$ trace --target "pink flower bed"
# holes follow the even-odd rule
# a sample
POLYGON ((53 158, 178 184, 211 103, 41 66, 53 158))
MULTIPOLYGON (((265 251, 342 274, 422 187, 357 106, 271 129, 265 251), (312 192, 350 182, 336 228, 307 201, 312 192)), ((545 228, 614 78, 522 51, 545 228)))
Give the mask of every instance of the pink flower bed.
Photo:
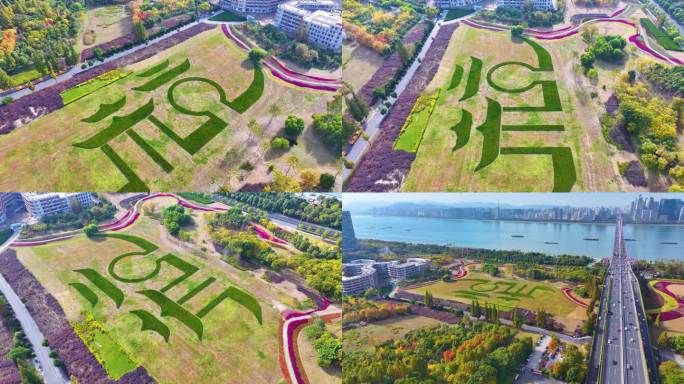
POLYGON ((277 71, 272 67, 269 64, 265 63, 271 70, 271 73, 276 77, 288 83, 299 87, 306 88, 323 91, 328 91, 333 92, 337 91, 337 88, 332 86, 327 85, 313 84, 302 81, 289 78, 277 71))
POLYGON ((253 225, 252 227, 257 234, 258 234, 260 238, 280 244, 289 244, 284 240, 274 236, 269 232, 263 228, 257 225, 253 225))
POLYGON ((540 30, 529 28, 525 30, 526 34, 528 32, 534 34, 542 34, 540 35, 547 34, 554 34, 568 30, 573 28, 574 26, 575 25, 571 25, 555 30, 540 30))
POLYGON ((505 31, 506 29, 498 27, 484 25, 465 19, 467 20, 463 20, 463 23, 467 25, 475 28, 488 30, 497 31, 505 31))
POLYGON ((468 275, 468 270, 464 269, 466 268, 461 268, 456 272, 452 274, 452 278, 456 279, 460 279, 463 278, 468 275))
POLYGON ((679 318, 684 317, 684 313, 681 312, 684 311, 684 301, 677 295, 670 291, 667 287, 672 284, 679 285, 684 285, 684 284, 676 282, 662 281, 654 284, 654 288, 671 297, 675 299, 679 303, 679 307, 674 310, 660 313, 660 320, 663 321, 674 320, 679 318))
POLYGON ((245 43, 235 36, 230 29, 226 24, 222 24, 221 28, 225 36, 234 41, 242 48, 248 51, 252 49, 245 43))
POLYGON ((615 17, 622 13, 626 10, 626 7, 624 7, 617 10, 610 15, 611 19, 613 17, 615 17))
POLYGON ((630 36, 628 40, 635 45, 640 49, 645 52, 657 58, 662 60, 669 61, 667 58, 655 51, 648 47, 640 38, 639 34, 635 34, 631 36, 630 36))
POLYGON ((270 59, 284 72, 289 75, 302 77, 323 82, 331 82, 339 84, 341 83, 340 79, 331 78, 315 76, 304 74, 291 70, 275 57, 271 55, 270 59))
POLYGON ((565 297, 574 303, 584 308, 587 308, 588 306, 587 304, 575 297, 572 293, 572 289, 570 288, 563 288, 561 289, 565 297))

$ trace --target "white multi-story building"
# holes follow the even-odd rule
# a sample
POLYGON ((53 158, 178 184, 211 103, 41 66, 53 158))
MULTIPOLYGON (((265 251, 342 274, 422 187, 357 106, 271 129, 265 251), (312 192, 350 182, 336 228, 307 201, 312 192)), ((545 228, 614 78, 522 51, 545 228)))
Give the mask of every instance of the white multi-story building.
POLYGON ((10 214, 24 209, 24 204, 21 197, 20 193, 13 192, 9 193, 0 193, 0 225, 4 223, 7 219, 10 214))
POLYGON ((551 11, 557 9, 557 0, 497 0, 497 7, 516 8, 521 9, 528 3, 536 10, 551 11))
POLYGON ((389 276, 394 280, 400 281, 415 276, 422 274, 426 271, 431 268, 431 263, 429 260, 420 258, 410 258, 402 263, 396 261, 388 266, 389 276))
POLYGON ((440 9, 444 9, 463 8, 470 7, 481 2, 483 0, 434 0, 434 6, 440 9))
POLYGON ((272 13, 276 11, 279 4, 286 0, 220 0, 219 5, 223 10, 234 11, 243 14, 261 14, 272 13))
POLYGON ((374 266, 375 260, 359 259, 343 265, 342 287, 343 295, 354 295, 359 294, 367 290, 378 286, 378 274, 374 266))
POLYGON ((88 208, 93 204, 94 200, 93 194, 89 192, 73 193, 32 193, 22 193, 21 195, 29 215, 34 218, 38 219, 46 215, 62 214, 71 211, 73 207, 79 204, 83 208, 88 208))
POLYGON ((317 46, 337 51, 341 50, 343 32, 341 15, 334 2, 326 0, 312 0, 298 1, 292 1, 279 5, 274 22, 275 25, 280 29, 291 35, 295 34, 301 29, 305 29, 308 42, 317 46))
POLYGON ((431 265, 430 260, 419 258, 409 258, 405 262, 393 261, 377 261, 369 259, 359 259, 343 264, 343 269, 342 286, 344 295, 354 295, 359 294, 371 288, 375 288, 379 286, 381 280, 390 278, 393 280, 400 281, 415 276, 419 275, 430 269, 431 265))

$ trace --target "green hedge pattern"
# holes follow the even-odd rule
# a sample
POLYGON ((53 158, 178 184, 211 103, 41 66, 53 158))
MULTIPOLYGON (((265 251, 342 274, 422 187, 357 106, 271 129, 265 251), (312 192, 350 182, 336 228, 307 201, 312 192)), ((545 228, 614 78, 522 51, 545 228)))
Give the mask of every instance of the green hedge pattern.
POLYGON ((165 70, 168 66, 170 63, 168 59, 136 75, 139 77, 149 77, 156 74, 161 71, 165 70))
POLYGON ((456 64, 453 72, 449 86, 448 85, 447 90, 451 90, 456 88, 460 84, 464 71, 463 67, 457 64, 456 64))
POLYGON ((188 58, 184 62, 152 79, 144 84, 140 86, 132 88, 133 90, 144 91, 146 92, 155 90, 166 83, 170 81, 176 77, 190 69, 190 63, 188 58))
POLYGON ((107 278, 103 276, 98 272, 89 268, 84 269, 78 269, 73 271, 80 274, 85 277, 99 289, 103 292, 116 303, 116 307, 118 308, 122 305, 124 298, 124 293, 120 289, 110 282, 107 278))
POLYGON ((230 298, 237 302, 250 311, 255 317, 260 324, 262 324, 262 310, 257 300, 251 295, 234 287, 230 287, 213 299, 203 308, 196 314, 200 318, 205 316, 225 299, 230 298))
POLYGON ((199 340, 202 340, 203 332, 203 325, 201 319, 184 308, 177 303, 170 299, 164 294, 156 290, 137 291, 152 301, 160 307, 162 317, 173 317, 195 332, 199 340))
POLYGON ((100 147, 106 144, 114 138, 132 127, 139 122, 151 115, 154 110, 154 103, 152 98, 146 104, 127 115, 123 116, 115 116, 109 126, 88 139, 81 142, 75 143, 72 145, 84 149, 92 149, 100 147))
POLYGON ((468 99, 474 96, 478 93, 481 79, 481 75, 483 64, 482 60, 478 58, 471 56, 471 63, 467 80, 465 90, 463 95, 459 101, 463 101, 468 99))
POLYGON ((90 303, 92 307, 95 307, 99 300, 99 299, 96 293, 92 291, 89 287, 81 283, 74 282, 68 284, 77 290, 76 291, 90 303))
POLYGON ((128 182, 117 191, 120 192, 149 192, 149 188, 125 162, 107 143, 100 148, 106 156, 110 159, 123 175, 127 178, 128 182))
POLYGON ((548 80, 535 82, 541 84, 544 103, 542 106, 507 106, 502 109, 505 111, 530 112, 536 111, 545 112, 563 111, 556 81, 548 80))
POLYGON ((509 148, 501 148, 501 154, 520 154, 543 155, 551 155, 554 172, 554 183, 553 192, 570 192, 576 181, 576 172, 571 149, 566 147, 513 147, 509 148))
POLYGON ((155 332, 162 336, 167 343, 169 342, 170 334, 170 329, 164 323, 159 320, 152 314, 145 310, 134 310, 130 312, 139 318, 142 322, 141 330, 144 331, 150 330, 155 332))
POLYGON ((81 120, 84 122, 93 123, 98 122, 102 120, 121 109, 125 105, 126 101, 126 96, 122 96, 120 99, 110 104, 100 104, 97 112, 90 116, 81 120))
POLYGON ((487 107, 486 120, 479 126, 476 129, 482 133, 483 137, 483 144, 481 158, 479 163, 475 170, 475 172, 489 165, 497 158, 499 153, 501 120, 502 110, 500 103, 487 97, 487 107))
POLYGON ((174 168, 166 159, 149 144, 132 129, 129 129, 127 133, 131 139, 145 151, 150 158, 162 168, 166 173, 170 173, 174 168))
POLYGON ((546 125, 542 124, 538 125, 532 124, 527 124, 523 125, 502 125, 502 131, 543 131, 541 132, 548 131, 564 131, 564 125, 550 125, 552 124, 546 125))
POLYGON ((470 136, 470 132, 472 128, 473 119, 471 113, 463 108, 460 121, 455 125, 450 128, 457 136, 457 140, 455 145, 451 151, 454 151, 463 147, 468 143, 470 136))
POLYGON ((191 299, 200 292, 210 285, 217 279, 213 277, 209 277, 204 281, 196 287, 190 291, 178 300, 178 303, 182 305, 183 304, 191 299))

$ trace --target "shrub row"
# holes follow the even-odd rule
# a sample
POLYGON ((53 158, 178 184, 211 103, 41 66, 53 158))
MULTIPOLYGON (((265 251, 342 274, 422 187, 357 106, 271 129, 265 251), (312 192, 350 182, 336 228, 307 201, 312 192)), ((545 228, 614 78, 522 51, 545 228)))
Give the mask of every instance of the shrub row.
POLYGON ((136 75, 139 77, 149 77, 167 68, 170 63, 168 59, 136 75))
POLYGON ((209 277, 204 281, 196 287, 194 288, 178 300, 178 303, 181 304, 181 305, 190 300, 197 294, 207 287, 215 281, 217 279, 213 277, 209 277))
POLYGON ((149 120, 165 134, 175 142, 189 154, 193 155, 203 148, 209 141, 224 129, 228 125, 224 121, 216 116, 212 113, 206 111, 206 114, 210 119, 201 126, 186 137, 183 138, 177 134, 169 127, 154 116, 150 116, 149 120))
POLYGON ((97 112, 92 115, 81 120, 81 121, 91 123, 99 122, 114 113, 121 109, 126 103, 126 96, 122 96, 120 99, 110 104, 100 104, 97 112))
POLYGON ((199 192, 179 192, 176 194, 187 200, 194 201, 198 203, 207 205, 215 202, 210 196, 212 195, 199 192))
POLYGON ((60 93, 64 105, 67 105, 86 96, 131 74, 131 72, 127 72, 120 69, 117 69, 104 73, 85 82, 68 89, 60 93))
POLYGON ((189 59, 186 58, 186 60, 180 64, 175 67, 168 70, 163 73, 140 86, 132 88, 133 90, 142 91, 152 91, 163 85, 183 73, 190 69, 190 64, 189 59))
POLYGON ((471 56, 471 63, 464 93, 459 101, 463 101, 468 99, 474 96, 478 93, 481 79, 481 73, 483 64, 481 59, 471 56))
POLYGON ((483 143, 481 159, 475 171, 477 171, 492 163, 498 156, 500 148, 500 133, 502 109, 500 103, 487 97, 487 107, 486 120, 479 126, 476 129, 482 133, 483 137, 483 143))
POLYGON ((260 324, 262 324, 262 310, 257 300, 251 295, 234 287, 230 287, 225 290, 219 295, 213 299, 203 308, 197 313, 198 317, 202 318, 225 299, 230 298, 249 310, 255 317, 260 324))
POLYGON ((78 269, 73 271, 80 274, 85 277, 99 289, 103 292, 116 303, 117 308, 119 308, 123 302, 124 298, 124 294, 123 291, 113 284, 105 277, 98 272, 89 268, 84 269, 78 269))
POLYGON ((132 140, 146 152, 148 156, 163 169, 166 173, 170 173, 174 168, 168 161, 148 143, 132 129, 128 129, 127 133, 132 140))
POLYGON ((73 146, 85 149, 92 149, 104 146, 111 140, 124 132, 136 124, 150 115, 154 110, 154 104, 151 98, 148 103, 127 115, 123 116, 115 116, 109 126, 105 129, 92 136, 92 137, 81 142, 72 144, 73 146))
POLYGON ((457 136, 457 140, 452 150, 453 151, 461 148, 467 144, 469 140, 471 130, 473 121, 472 114, 468 111, 466 109, 462 109, 462 113, 461 120, 456 124, 450 128, 457 136))
POLYGON ((440 93, 441 89, 438 88, 432 95, 425 93, 420 95, 413 108, 410 114, 404 123, 397 139, 394 145, 394 150, 403 150, 416 153, 422 140, 423 135, 440 93))
POLYGON ((463 75, 464 71, 463 67, 457 64, 455 66, 449 86, 448 85, 447 90, 451 90, 456 88, 459 85, 463 75))
POLYGON ((95 307, 99 300, 97 295, 89 288, 85 285, 81 283, 74 282, 68 284, 75 288, 78 292, 82 296, 90 303, 92 307, 95 307))
POLYGON ((128 181, 125 185, 118 190, 118 192, 149 192, 149 188, 126 163, 107 143, 100 148, 127 179, 128 181))
POLYGON ((151 330, 156 332, 164 338, 167 343, 168 343, 170 335, 170 329, 162 322, 156 318, 156 317, 145 310, 134 310, 130 312, 142 320, 141 331, 151 330))
POLYGON ((199 317, 196 316, 160 292, 155 290, 144 290, 138 292, 151 300, 161 308, 161 317, 173 317, 195 332, 199 340, 202 340, 203 332, 203 324, 199 317))

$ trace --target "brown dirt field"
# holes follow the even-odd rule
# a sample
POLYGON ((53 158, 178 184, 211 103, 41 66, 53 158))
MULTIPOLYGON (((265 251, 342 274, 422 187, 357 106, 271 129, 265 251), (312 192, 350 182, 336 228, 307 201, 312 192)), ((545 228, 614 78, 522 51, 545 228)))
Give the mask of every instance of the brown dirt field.
POLYGON ((350 84, 354 90, 359 90, 372 76, 379 67, 383 64, 384 60, 382 56, 367 48, 356 43, 344 44, 343 49, 343 71, 344 81, 350 84))

